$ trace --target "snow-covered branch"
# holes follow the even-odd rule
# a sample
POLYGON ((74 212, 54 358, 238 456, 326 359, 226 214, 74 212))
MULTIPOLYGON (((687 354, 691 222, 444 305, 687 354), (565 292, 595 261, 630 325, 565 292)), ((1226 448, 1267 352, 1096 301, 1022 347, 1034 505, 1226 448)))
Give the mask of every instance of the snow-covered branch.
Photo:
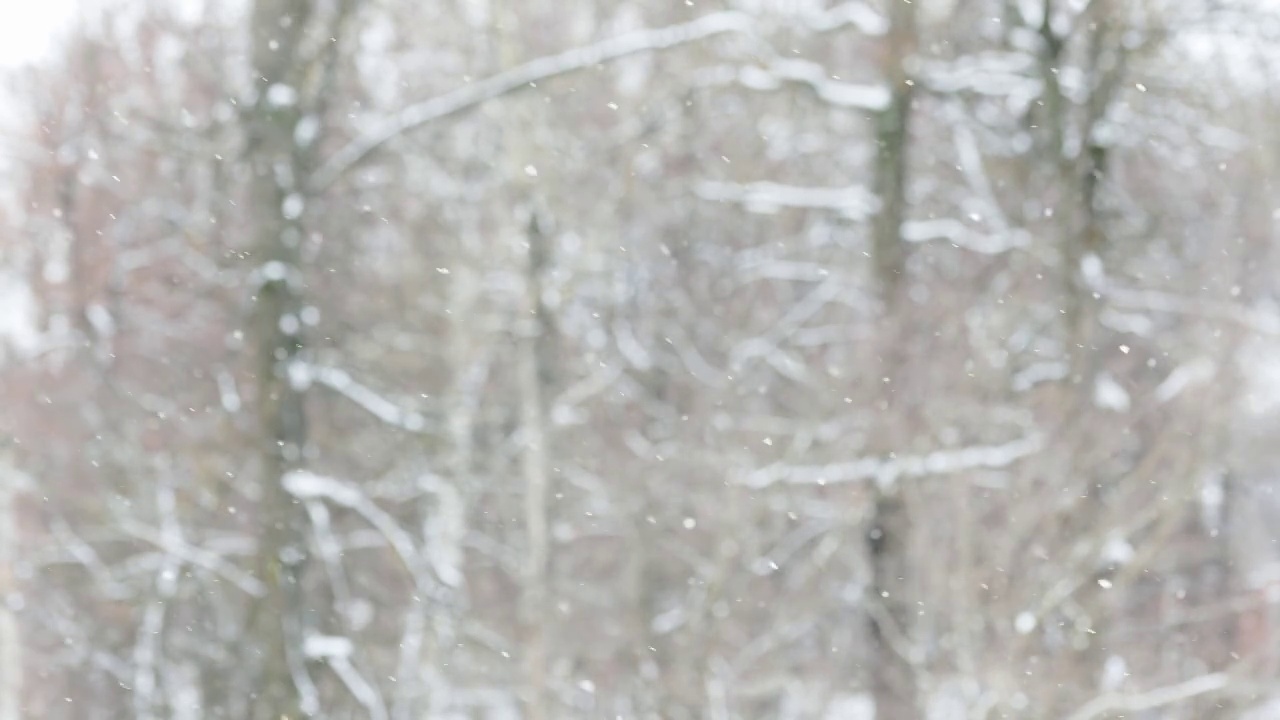
POLYGON ((811 90, 818 99, 827 104, 836 107, 878 112, 887 108, 891 100, 888 88, 879 84, 859 84, 836 79, 822 66, 812 61, 793 59, 779 59, 766 66, 722 67, 712 69, 702 77, 701 84, 710 86, 739 85, 750 90, 766 92, 775 91, 786 85, 799 85, 811 90))
POLYGON ((764 336, 752 338, 734 345, 729 354, 729 367, 735 372, 740 372, 747 362, 758 357, 763 358, 783 374, 799 382, 805 380, 805 367, 799 360, 784 352, 781 345, 825 307, 847 291, 847 285, 839 277, 829 277, 787 312, 764 336))
MULTIPOLYGON (((132 685, 135 716, 141 720, 157 718, 157 691, 159 687, 159 669, 167 611, 176 592, 183 563, 176 554, 167 551, 155 580, 156 600, 148 603, 135 634, 136 641, 132 658, 134 669, 132 685)), ((157 513, 160 525, 159 535, 164 547, 179 547, 186 544, 177 518, 176 501, 172 488, 166 480, 157 484, 156 495, 157 513)))
POLYGON ((418 412, 404 409, 351 377, 347 371, 336 368, 299 363, 294 363, 290 368, 291 381, 302 386, 315 382, 328 388, 348 399, 384 423, 409 432, 420 433, 428 431, 425 417, 418 412))
POLYGON ((907 242, 918 243, 942 240, 951 243, 957 247, 985 255, 996 255, 1028 245, 1031 237, 1023 230, 1009 230, 1003 238, 999 235, 985 235, 974 231, 959 220, 947 218, 942 219, 908 221, 903 224, 901 230, 902 239, 907 242))
POLYGON ((831 32, 852 26, 867 36, 882 36, 889 30, 889 23, 885 17, 861 0, 853 0, 826 10, 814 13, 805 18, 805 24, 810 31, 821 33, 831 32))
MULTIPOLYGON (((400 526, 392 517, 356 486, 328 477, 319 475, 303 470, 295 470, 281 478, 286 491, 300 500, 325 500, 354 511, 361 516, 380 533, 395 552, 422 592, 432 589, 431 584, 426 582, 421 572, 422 557, 411 535, 400 526)), ((460 577, 447 573, 437 576, 440 582, 451 587, 456 587, 461 581, 460 577)))
POLYGON ((1086 285, 1113 306, 1131 310, 1141 310, 1194 317, 1233 324, 1262 335, 1280 335, 1280 315, 1273 309, 1255 309, 1236 303, 1219 301, 1207 298, 1196 298, 1163 291, 1127 288, 1115 283, 1109 278, 1102 260, 1097 255, 1091 254, 1082 259, 1079 271, 1086 285))
POLYGON ((698 196, 705 200, 740 204, 750 213, 773 214, 784 208, 814 209, 834 211, 854 221, 865 221, 879 208, 879 200, 863 186, 853 186, 838 188, 810 187, 788 185, 770 182, 757 182, 746 184, 715 182, 702 182, 694 189, 698 196))
POLYGON ((798 465, 778 463, 747 473, 739 482, 754 487, 764 487, 779 483, 821 485, 873 480, 882 485, 889 485, 901 478, 921 477, 953 474, 975 469, 995 469, 1007 467, 1017 461, 1034 454, 1042 448, 1043 441, 1039 434, 1033 433, 1020 439, 1000 445, 981 445, 955 449, 941 450, 922 455, 872 457, 823 465, 798 465))
POLYGON ((1108 544, 1119 542, 1129 546, 1130 541, 1159 520, 1160 516, 1158 509, 1149 507, 1129 516, 1121 527, 1113 529, 1106 537, 1095 537, 1092 542, 1081 543, 1075 547, 1057 574, 1057 580, 1042 591, 1038 604, 1033 610, 1026 611, 1019 616, 1018 622, 1022 627, 1032 629, 1041 625, 1050 614, 1058 610, 1092 581, 1098 558, 1105 553, 1108 544))
POLYGON ((376 686, 368 682, 350 659, 355 649, 350 639, 341 636, 311 635, 305 639, 303 651, 308 659, 324 661, 356 700, 363 706, 371 720, 385 720, 389 717, 385 700, 376 686))
POLYGON ((1168 402, 1190 388, 1211 382, 1217 374, 1218 370, 1217 364, 1212 360, 1206 357, 1201 357, 1179 365, 1158 385, 1153 394, 1157 402, 1162 403, 1168 402))
POLYGON ((1197 317, 1234 324, 1263 335, 1280 335, 1280 317, 1271 312, 1265 312, 1230 303, 1195 299, 1165 292, 1148 290, 1136 290, 1111 286, 1098 291, 1114 305, 1135 310, 1144 310, 1197 317))
POLYGON ((623 368, 620 363, 611 365, 603 365, 596 371, 567 388, 551 404, 550 417, 553 423, 560 426, 576 424, 585 420, 585 416, 579 407, 582 403, 610 388, 623 375, 623 368))
POLYGON ((127 535, 154 545, 166 555, 191 565, 205 569, 227 581, 251 597, 264 597, 267 589, 257 578, 241 570, 215 553, 192 545, 176 535, 161 533, 140 523, 122 519, 119 526, 127 535))
POLYGON ((60 518, 56 518, 50 522, 50 529, 54 538, 62 545, 73 560, 83 566, 109 597, 128 597, 132 591, 118 581, 93 547, 76 534, 69 524, 60 518))
POLYGON ((1120 713, 1137 713, 1192 699, 1199 696, 1223 690, 1230 685, 1230 677, 1225 673, 1215 673, 1197 677, 1190 680, 1140 693, 1111 693, 1093 699, 1068 717, 1067 720, 1092 720, 1098 717, 1120 713))
MULTIPOLYGON (((816 187, 789 185, 765 181, 743 184, 705 181, 695 186, 695 193, 704 200, 739 204, 749 212, 759 214, 774 214, 785 208, 833 211, 854 222, 866 221, 879 209, 879 199, 862 186, 836 187, 816 187)), ((995 255, 1029 245, 1030 235, 1021 229, 1009 229, 989 235, 974 231, 959 220, 944 218, 938 219, 909 221, 903 224, 901 231, 903 241, 916 243, 944 240, 960 248, 986 255, 995 255)))
POLYGON ((749 16, 738 12, 717 12, 687 23, 656 29, 641 30, 550 56, 539 58, 445 94, 405 108, 375 130, 351 142, 332 156, 317 170, 312 179, 312 190, 320 192, 388 142, 413 130, 546 80, 636 54, 668 49, 722 34, 749 31, 753 24, 749 16))
POLYGON ((1038 77, 1035 57, 1027 53, 990 51, 962 56, 952 60, 925 62, 916 77, 922 88, 930 92, 941 94, 971 93, 975 95, 1006 98, 1011 108, 1025 108, 1043 93, 1042 82, 1038 77))

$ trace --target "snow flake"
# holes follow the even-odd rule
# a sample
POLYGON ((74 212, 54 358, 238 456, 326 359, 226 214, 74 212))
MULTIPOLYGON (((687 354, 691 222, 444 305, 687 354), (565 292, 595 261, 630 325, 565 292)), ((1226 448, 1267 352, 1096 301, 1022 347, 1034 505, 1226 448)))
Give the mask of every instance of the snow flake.
POLYGON ((1028 611, 1023 611, 1017 615, 1014 622, 1015 630, 1022 635, 1026 635, 1032 632, 1037 627, 1038 622, 1034 614, 1028 611))
POLYGON ((1129 394, 1110 374, 1102 373, 1096 379, 1094 391, 1094 403, 1099 408, 1116 412, 1125 412, 1130 409, 1131 403, 1129 394))
POLYGON ((267 91, 266 97, 268 104, 274 107, 289 107, 295 105, 298 100, 298 94, 297 90, 287 84, 279 83, 275 83, 270 86, 267 91))
POLYGON ((302 196, 297 193, 291 193, 285 197, 282 203, 281 210, 282 216, 287 220, 295 220, 301 216, 305 207, 305 202, 302 196))

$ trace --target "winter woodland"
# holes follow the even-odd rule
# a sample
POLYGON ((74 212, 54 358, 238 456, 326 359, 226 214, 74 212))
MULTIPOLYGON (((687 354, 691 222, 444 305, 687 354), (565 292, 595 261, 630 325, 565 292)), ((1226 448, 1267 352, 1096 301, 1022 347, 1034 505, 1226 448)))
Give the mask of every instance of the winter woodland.
POLYGON ((0 121, 0 720, 345 720, 1270 720, 1280 711, 1280 7, 1251 0, 84 0, 43 55, 4 72, 0 121))

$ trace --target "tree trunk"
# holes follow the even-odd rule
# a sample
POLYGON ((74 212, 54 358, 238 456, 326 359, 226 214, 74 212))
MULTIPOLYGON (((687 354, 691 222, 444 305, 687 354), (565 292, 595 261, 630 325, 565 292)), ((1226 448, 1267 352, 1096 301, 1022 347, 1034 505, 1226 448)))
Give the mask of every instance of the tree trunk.
POLYGON ((549 542, 547 508, 548 486, 547 439, 545 426, 544 387, 547 372, 545 352, 551 330, 541 299, 542 279, 548 259, 545 238, 535 210, 531 214, 527 236, 528 242, 527 290, 526 295, 528 328, 519 340, 518 377, 521 402, 521 431, 523 435, 523 471, 525 483, 525 516, 527 548, 521 612, 525 636, 526 716, 528 720, 547 720, 549 711, 546 694, 548 657, 547 628, 549 542))
POLYGON ((303 235, 298 219, 306 177, 293 138, 301 113, 296 100, 303 66, 298 53, 312 5, 308 0, 256 0, 252 15, 252 64, 258 92, 257 103, 245 114, 249 146, 251 210, 255 233, 255 287, 249 341, 256 355, 257 401, 263 488, 258 514, 260 533, 257 569, 268 589, 267 595, 254 610, 252 630, 260 655, 256 717, 272 720, 295 718, 311 713, 299 691, 303 602, 298 578, 306 554, 305 515, 283 488, 282 477, 301 463, 307 437, 303 393, 290 383, 289 369, 298 359, 303 346, 299 316, 303 281, 299 253, 303 235))
MULTIPOLYGON (((879 488, 869 526, 867 547, 872 576, 868 605, 868 630, 873 646, 870 683, 878 720, 911 720, 919 717, 915 674, 909 658, 909 610, 906 592, 907 547, 909 522, 901 487, 879 488)), ((886 41, 885 76, 891 90, 891 103, 876 119, 877 150, 874 187, 881 204, 873 226, 873 261, 886 319, 881 327, 894 328, 901 324, 902 294, 905 283, 907 253, 900 233, 907 213, 908 140, 913 89, 906 66, 916 44, 915 6, 903 0, 889 0, 888 13, 891 25, 886 41)), ((887 378, 896 365, 902 339, 892 331, 882 334, 884 374, 887 378)), ((892 390, 887 384, 881 407, 891 414, 892 390)), ((882 436, 887 442, 895 433, 885 431, 882 436)))
POLYGON ((876 501, 874 522, 869 532, 869 544, 873 576, 870 601, 872 608, 870 630, 874 650, 871 683, 871 689, 875 703, 877 720, 910 720, 921 716, 917 707, 917 690, 913 667, 907 655, 910 651, 907 635, 910 615, 907 598, 907 542, 909 517, 899 489, 882 490, 876 501))
POLYGON ((914 51, 916 36, 914 6, 901 0, 891 0, 889 9, 891 25, 886 44, 885 74, 890 90, 890 104, 876 116, 876 152, 874 190, 881 204, 873 225, 873 257, 878 281, 887 305, 895 302, 905 271, 907 253, 901 238, 901 228, 906 216, 907 148, 911 107, 914 95, 906 67, 906 61, 914 51))

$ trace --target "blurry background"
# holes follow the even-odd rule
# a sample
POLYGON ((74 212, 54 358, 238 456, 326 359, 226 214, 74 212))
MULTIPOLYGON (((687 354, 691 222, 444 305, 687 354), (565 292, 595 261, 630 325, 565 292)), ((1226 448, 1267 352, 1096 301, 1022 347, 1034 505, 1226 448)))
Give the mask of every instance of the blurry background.
POLYGON ((1280 718, 1279 422, 1280 14, 1260 0, 249 0, 5 3, 0 180, 0 720, 127 718, 902 720, 1280 718))

